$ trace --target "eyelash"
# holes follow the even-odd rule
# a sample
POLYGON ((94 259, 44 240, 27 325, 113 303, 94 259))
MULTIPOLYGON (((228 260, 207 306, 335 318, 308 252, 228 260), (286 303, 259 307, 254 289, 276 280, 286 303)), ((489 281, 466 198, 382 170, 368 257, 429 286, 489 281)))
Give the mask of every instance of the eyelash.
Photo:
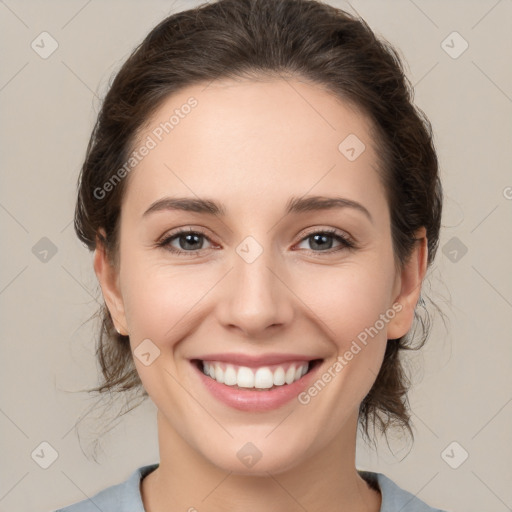
MULTIPOLYGON (((307 252, 317 254, 331 254, 344 249, 352 250, 357 248, 355 243, 345 235, 332 228, 310 232, 301 239, 299 243, 315 235, 323 235, 332 236, 342 244, 338 247, 324 251, 307 250, 307 252)), ((157 243, 157 247, 162 248, 176 255, 185 254, 189 255, 197 254, 202 250, 196 251, 187 251, 170 246, 171 241, 185 235, 199 235, 204 237, 211 242, 210 238, 204 232, 199 229, 181 230, 171 234, 157 243)))

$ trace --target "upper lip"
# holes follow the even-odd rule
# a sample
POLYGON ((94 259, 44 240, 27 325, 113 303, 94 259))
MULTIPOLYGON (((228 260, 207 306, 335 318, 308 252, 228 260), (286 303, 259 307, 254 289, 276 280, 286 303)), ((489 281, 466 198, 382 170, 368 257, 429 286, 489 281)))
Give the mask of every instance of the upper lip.
POLYGON ((302 354, 282 353, 272 353, 256 355, 229 353, 215 353, 192 358, 204 361, 216 361, 230 363, 238 366, 257 367, 271 365, 275 365, 288 362, 299 361, 310 361, 321 358, 317 357, 302 354))

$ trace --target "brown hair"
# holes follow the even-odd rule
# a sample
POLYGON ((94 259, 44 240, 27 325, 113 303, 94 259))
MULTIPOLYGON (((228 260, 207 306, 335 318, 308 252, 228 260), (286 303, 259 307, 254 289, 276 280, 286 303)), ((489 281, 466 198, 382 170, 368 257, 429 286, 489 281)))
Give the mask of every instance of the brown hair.
MULTIPOLYGON (((390 210, 393 245, 398 268, 406 262, 415 243, 414 232, 425 226, 428 240, 428 265, 432 263, 438 244, 442 203, 442 193, 431 126, 423 112, 412 104, 413 91, 397 52, 387 41, 376 37, 365 21, 333 7, 314 0, 219 0, 169 16, 157 25, 133 52, 116 75, 105 98, 88 145, 86 157, 80 174, 74 224, 77 235, 92 252, 99 238, 114 265, 118 260, 118 233, 121 203, 127 180, 123 179, 101 199, 97 193, 125 163, 141 129, 155 111, 169 95, 188 86, 223 78, 298 77, 319 85, 346 102, 353 104, 372 121, 381 160, 381 172, 390 210), (99 233, 100 227, 106 231, 105 239, 99 233)), ((421 316, 416 310, 414 328, 403 338, 388 341, 383 363, 372 389, 360 405, 359 420, 367 439, 370 422, 385 434, 390 425, 402 426, 412 435, 406 394, 410 383, 399 355, 405 350, 422 347, 431 329, 426 309, 421 316), (412 339, 417 338, 418 343, 413 348, 412 339)), ((128 337, 117 334, 107 307, 103 305, 100 311, 102 324, 97 347, 97 355, 103 378, 101 385, 91 390, 98 393, 138 390, 146 397, 134 365, 128 337)), ((424 306, 423 297, 418 304, 424 306)))

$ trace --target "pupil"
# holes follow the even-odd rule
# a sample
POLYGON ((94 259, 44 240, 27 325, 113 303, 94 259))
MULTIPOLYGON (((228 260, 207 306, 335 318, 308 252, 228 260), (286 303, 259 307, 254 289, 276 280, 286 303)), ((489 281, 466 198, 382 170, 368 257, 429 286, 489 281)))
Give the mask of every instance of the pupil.
MULTIPOLYGON (((186 244, 188 244, 190 238, 195 238, 197 243, 197 239, 199 238, 199 235, 195 234, 188 234, 183 237, 186 239, 186 244)), ((183 244, 180 243, 180 244, 182 247, 182 249, 187 248, 191 248, 189 247, 183 247, 183 244)), ((194 248, 193 246, 192 248, 194 248)))
MULTIPOLYGON (((326 238, 331 238, 329 237, 331 236, 327 235, 318 234, 313 236, 314 241, 313 245, 319 245, 319 248, 325 248, 325 242, 322 246, 321 243, 326 241, 326 238), (319 244, 317 244, 317 240, 315 240, 319 238, 323 241, 319 244)), ((329 246, 328 248, 330 248, 329 246)))

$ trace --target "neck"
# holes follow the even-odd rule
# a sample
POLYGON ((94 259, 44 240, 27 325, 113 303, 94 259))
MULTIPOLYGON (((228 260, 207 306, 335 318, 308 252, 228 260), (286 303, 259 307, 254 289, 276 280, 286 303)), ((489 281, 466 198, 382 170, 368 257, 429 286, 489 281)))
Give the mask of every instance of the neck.
POLYGON ((381 503, 380 493, 372 489, 359 475, 355 467, 355 454, 357 417, 351 419, 345 426, 340 435, 310 457, 305 456, 298 464, 284 471, 276 473, 265 472, 257 476, 250 474, 239 474, 219 468, 206 459, 177 433, 162 414, 158 412, 158 426, 160 457, 160 466, 143 479, 141 486, 142 498, 146 512, 160 512, 172 510, 199 510, 211 512, 219 512, 227 509, 233 512, 250 510, 256 512, 276 512, 284 510, 291 512, 341 511, 348 510, 355 512, 379 512, 381 503))

